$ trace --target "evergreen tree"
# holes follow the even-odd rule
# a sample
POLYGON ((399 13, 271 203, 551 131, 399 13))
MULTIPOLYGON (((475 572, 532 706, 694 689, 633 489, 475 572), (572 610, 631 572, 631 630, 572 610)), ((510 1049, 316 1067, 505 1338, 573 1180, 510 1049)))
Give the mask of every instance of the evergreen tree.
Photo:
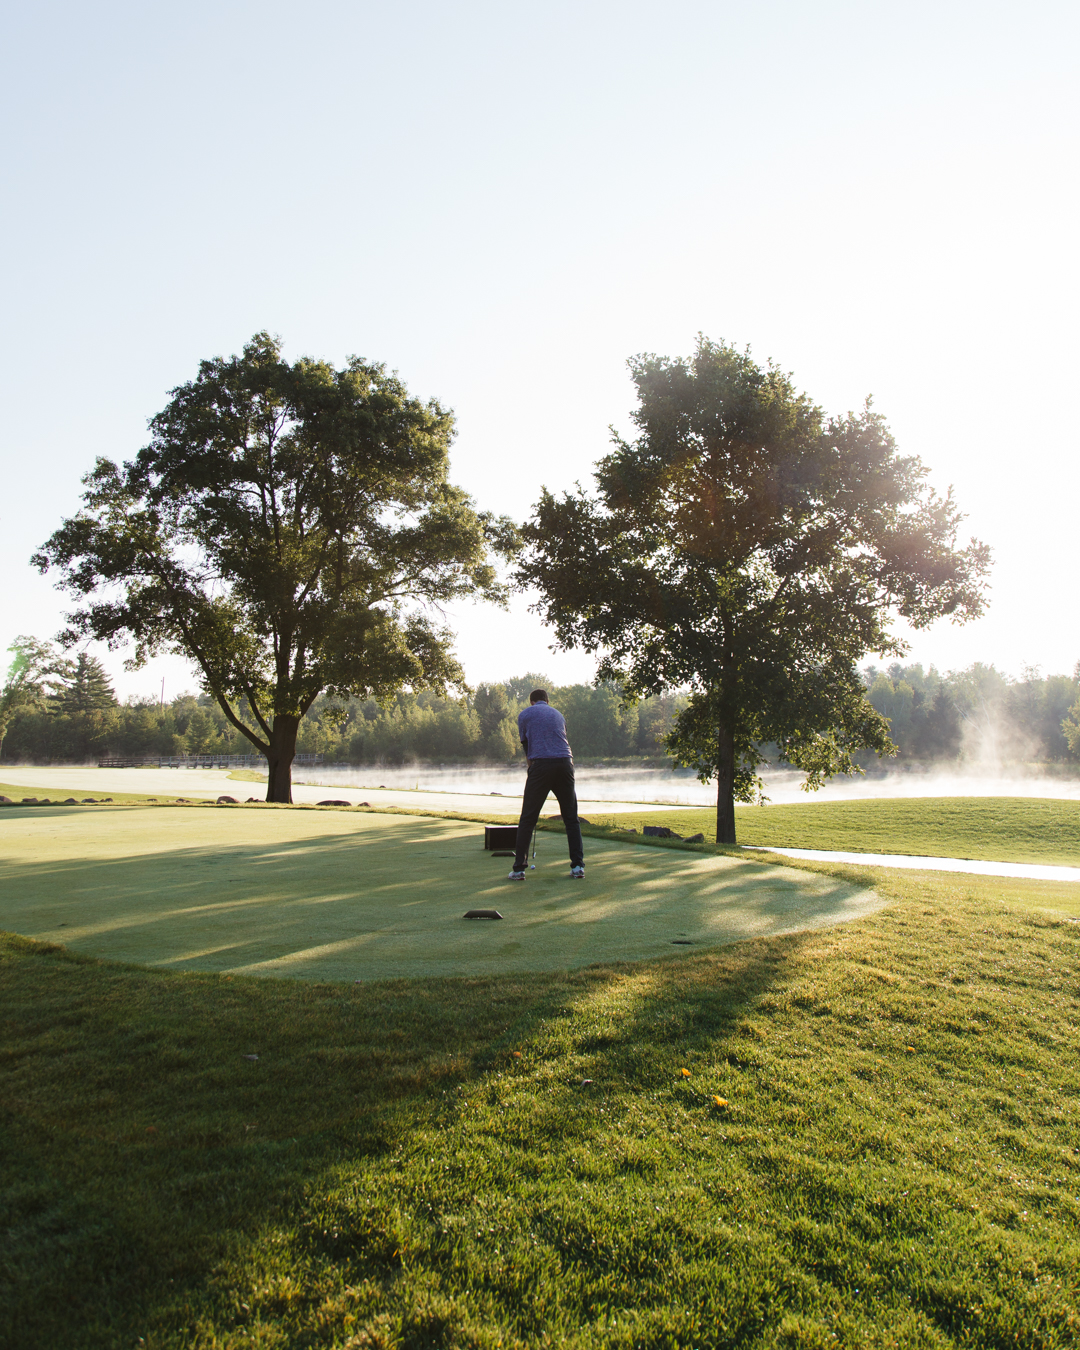
POLYGON ((103 667, 97 659, 83 652, 79 654, 69 679, 59 691, 55 703, 57 712, 69 715, 92 712, 117 706, 117 699, 103 667))
POLYGON ((492 734, 503 720, 510 716, 511 710, 505 687, 500 684, 481 683, 477 688, 473 700, 473 708, 479 720, 481 736, 485 739, 492 734))
POLYGON ((513 759, 519 748, 519 743, 516 722, 516 710, 511 708, 506 689, 502 684, 479 684, 473 699, 473 709, 479 720, 482 753, 489 759, 499 762, 513 759))
POLYGON ((939 679, 936 690, 925 714, 915 745, 915 752, 927 759, 955 758, 959 753, 962 737, 960 715, 953 698, 944 681, 939 679))

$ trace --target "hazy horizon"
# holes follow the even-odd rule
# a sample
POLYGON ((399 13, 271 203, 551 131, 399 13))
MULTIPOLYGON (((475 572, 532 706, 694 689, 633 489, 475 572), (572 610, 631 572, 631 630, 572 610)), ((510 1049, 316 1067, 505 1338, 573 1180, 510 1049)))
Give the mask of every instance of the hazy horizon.
MULTIPOLYGON (((765 793, 771 805, 881 798, 969 796, 1007 796, 1080 800, 1080 765, 1074 778, 1036 773, 1022 775, 976 770, 967 773, 954 770, 888 771, 831 780, 816 792, 804 792, 800 786, 805 776, 797 771, 776 769, 762 771, 765 793)), ((293 779, 298 783, 374 789, 382 787, 519 796, 525 781, 525 766, 412 766, 360 766, 354 769, 296 770, 293 779)), ((662 770, 578 766, 575 773, 579 798, 592 800, 635 801, 712 807, 716 800, 716 785, 701 785, 693 776, 662 770)))

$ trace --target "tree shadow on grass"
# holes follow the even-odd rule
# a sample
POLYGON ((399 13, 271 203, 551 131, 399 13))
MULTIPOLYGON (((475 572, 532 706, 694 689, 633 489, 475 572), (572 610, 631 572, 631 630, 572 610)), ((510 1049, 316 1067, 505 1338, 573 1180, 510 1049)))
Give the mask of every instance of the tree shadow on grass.
POLYGON ((96 956, 181 969, 325 979, 434 977, 581 966, 600 960, 639 960, 670 954, 673 946, 706 946, 857 917, 876 902, 868 891, 840 879, 795 872, 780 864, 705 856, 610 842, 593 851, 586 883, 571 882, 559 863, 541 866, 524 885, 507 884, 503 863, 492 860, 462 823, 429 819, 360 817, 345 831, 321 817, 287 818, 295 833, 281 830, 281 815, 240 822, 234 812, 171 817, 147 813, 140 834, 115 833, 116 848, 93 853, 84 835, 51 840, 60 857, 26 847, 3 864, 0 926, 96 956), (466 908, 499 908, 507 923, 461 923, 466 908), (207 838, 193 844, 191 826, 205 822, 207 838), (254 826, 256 838, 235 837, 243 825, 254 826), (165 826, 160 837, 147 828, 147 819, 165 826))
MULTIPOLYGON (((265 1235, 276 1229, 302 1263, 341 1265, 350 1279, 397 1280, 401 1276, 400 1235, 388 1218, 395 1193, 406 1212, 425 1192, 404 1158, 419 1132, 437 1140, 460 1126, 467 1109, 459 1094, 484 1090, 520 1069, 514 1054, 550 1061, 549 1101, 528 1126, 509 1123, 493 1151, 547 1140, 554 1149, 595 1128, 594 1118, 573 1108, 581 1076, 654 1086, 655 1069, 642 1054, 643 1037, 659 1057, 717 1035, 772 985, 800 938, 753 942, 705 957, 539 975, 347 985, 164 973, 100 962, 16 938, 4 939, 1 1008, 7 1052, 2 1063, 4 1257, 0 1259, 0 1340, 25 1347, 118 1346, 158 1328, 150 1343, 191 1344, 199 1317, 239 1328, 252 1314, 220 1273, 231 1261, 252 1267, 274 1260, 265 1235), (317 1199, 341 1170, 371 1183, 370 1204, 317 1199)), ((462 1175, 454 1184, 468 1192, 493 1180, 462 1175)))

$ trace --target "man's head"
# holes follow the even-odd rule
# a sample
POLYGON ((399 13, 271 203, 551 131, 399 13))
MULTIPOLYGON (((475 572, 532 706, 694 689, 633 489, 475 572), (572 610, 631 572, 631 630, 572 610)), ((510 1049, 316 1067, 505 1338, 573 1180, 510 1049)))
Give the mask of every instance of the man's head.
POLYGON ((548 696, 546 691, 542 689, 536 689, 530 695, 530 704, 535 704, 539 702, 548 703, 548 696))

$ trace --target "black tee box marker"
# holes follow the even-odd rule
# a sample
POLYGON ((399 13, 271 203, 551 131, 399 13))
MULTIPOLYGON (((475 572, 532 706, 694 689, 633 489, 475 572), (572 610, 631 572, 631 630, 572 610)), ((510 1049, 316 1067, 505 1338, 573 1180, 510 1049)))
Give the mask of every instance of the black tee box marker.
POLYGON ((475 909, 465 912, 464 919, 480 919, 501 920, 503 917, 500 912, 494 909, 475 909))
POLYGON ((515 849, 517 840, 517 826, 484 826, 484 850, 507 849, 515 849))

